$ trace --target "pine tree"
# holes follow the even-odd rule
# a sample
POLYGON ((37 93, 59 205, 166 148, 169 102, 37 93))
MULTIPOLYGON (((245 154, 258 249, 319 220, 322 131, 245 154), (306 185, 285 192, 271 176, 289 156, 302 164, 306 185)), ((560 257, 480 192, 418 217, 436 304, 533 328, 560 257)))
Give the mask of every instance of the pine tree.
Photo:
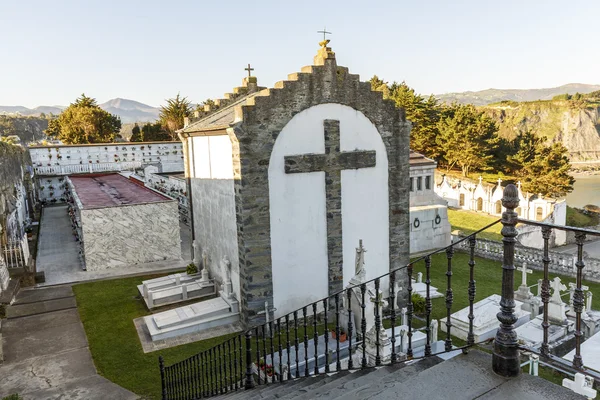
POLYGON ((159 121, 162 126, 170 135, 172 140, 177 140, 176 131, 184 127, 184 118, 190 116, 192 111, 192 106, 186 97, 180 97, 179 92, 176 97, 171 99, 166 99, 167 103, 165 106, 161 106, 159 117, 159 121))
POLYGON ((142 137, 140 128, 138 124, 136 122, 132 130, 132 134, 130 140, 130 142, 140 142, 142 141, 142 137))

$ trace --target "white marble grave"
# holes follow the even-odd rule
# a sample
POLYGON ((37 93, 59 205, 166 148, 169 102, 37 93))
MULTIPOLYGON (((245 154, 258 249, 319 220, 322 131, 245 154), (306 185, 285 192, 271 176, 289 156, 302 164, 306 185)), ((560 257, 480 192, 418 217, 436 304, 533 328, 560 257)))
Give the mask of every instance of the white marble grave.
POLYGON ((211 296, 216 294, 216 290, 214 282, 208 279, 207 273, 203 270, 201 274, 195 274, 189 275, 185 273, 180 273, 144 281, 138 286, 138 290, 145 302, 146 306, 150 309, 166 305, 204 297, 211 296))
POLYGON ((232 285, 230 274, 230 263, 226 256, 221 262, 221 266, 224 271, 225 281, 223 284, 223 290, 219 292, 219 297, 190 305, 181 307, 144 317, 145 323, 152 339, 154 341, 175 337, 190 333, 201 331, 209 328, 234 323, 239 321, 239 303, 233 294, 232 285))
MULTIPOLYGON (((583 361, 585 367, 600 372, 600 333, 597 333, 591 337, 581 344, 581 353, 583 361)), ((570 362, 572 362, 575 355, 575 348, 571 351, 562 357, 570 362)))
POLYGON ((566 378, 563 379, 562 386, 567 388, 578 394, 582 395, 590 399, 596 398, 597 392, 593 387, 594 379, 585 375, 580 373, 576 373, 573 381, 566 378))
MULTIPOLYGON (((418 293, 421 297, 426 298, 427 290, 427 284, 423 280, 423 273, 418 271, 417 275, 417 279, 412 281, 412 293, 418 293)), ((438 289, 430 284, 430 297, 431 299, 435 298, 444 297, 444 295, 438 291, 438 289)))
MULTIPOLYGON (((475 342, 485 341, 495 336, 500 324, 496 316, 500 310, 500 304, 501 296, 494 294, 475 303, 473 312, 474 316, 473 325, 474 338, 475 342)), ((467 340, 467 336, 469 332, 469 307, 467 307, 451 315, 451 319, 452 325, 450 334, 463 340, 467 340)), ((519 301, 515 301, 515 314, 517 318, 516 327, 526 324, 529 320, 530 314, 522 308, 523 303, 519 301)), ((441 330, 446 334, 446 317, 440 320, 441 330)))

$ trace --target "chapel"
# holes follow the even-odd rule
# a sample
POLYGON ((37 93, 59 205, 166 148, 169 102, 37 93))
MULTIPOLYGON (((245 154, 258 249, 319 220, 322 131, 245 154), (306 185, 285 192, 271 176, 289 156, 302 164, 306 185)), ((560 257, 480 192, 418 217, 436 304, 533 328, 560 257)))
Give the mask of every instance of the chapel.
MULTIPOLYGON (((368 248, 367 279, 372 279, 407 264, 409 260, 409 137, 411 125, 392 101, 383 99, 381 92, 372 91, 369 82, 363 82, 346 68, 338 65, 328 40, 323 40, 311 66, 309 65, 268 89, 258 87, 257 78, 249 74, 241 86, 188 119, 179 134, 185 155, 185 172, 188 188, 195 262, 203 265, 218 283, 225 278, 220 263, 225 257, 231 262, 229 274, 235 296, 240 302, 242 323, 254 325, 286 314, 342 290, 354 275, 355 249, 360 240, 368 248)), ((406 274, 398 274, 397 287, 405 286, 406 274)))

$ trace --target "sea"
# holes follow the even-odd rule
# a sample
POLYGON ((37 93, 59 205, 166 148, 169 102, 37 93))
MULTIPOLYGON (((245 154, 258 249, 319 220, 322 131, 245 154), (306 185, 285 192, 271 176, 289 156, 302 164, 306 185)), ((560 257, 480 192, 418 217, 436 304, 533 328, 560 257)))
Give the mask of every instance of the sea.
POLYGON ((600 206, 600 174, 593 175, 589 174, 575 174, 573 175, 576 180, 573 191, 567 195, 567 205, 572 207, 581 208, 589 204, 600 206))

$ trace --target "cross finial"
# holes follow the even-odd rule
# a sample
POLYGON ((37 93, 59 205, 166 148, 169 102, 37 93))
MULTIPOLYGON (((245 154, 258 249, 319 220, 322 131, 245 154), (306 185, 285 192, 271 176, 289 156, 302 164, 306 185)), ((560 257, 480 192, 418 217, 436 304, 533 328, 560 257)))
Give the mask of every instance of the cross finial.
POLYGON ((247 68, 243 69, 247 71, 248 71, 248 77, 251 77, 251 71, 255 70, 254 69, 253 67, 252 69, 250 64, 248 64, 247 68))
POLYGON ((333 34, 330 32, 326 31, 326 27, 323 27, 325 28, 321 31, 317 31, 317 33, 323 33, 323 41, 324 41, 328 40, 326 38, 326 34, 333 34))

